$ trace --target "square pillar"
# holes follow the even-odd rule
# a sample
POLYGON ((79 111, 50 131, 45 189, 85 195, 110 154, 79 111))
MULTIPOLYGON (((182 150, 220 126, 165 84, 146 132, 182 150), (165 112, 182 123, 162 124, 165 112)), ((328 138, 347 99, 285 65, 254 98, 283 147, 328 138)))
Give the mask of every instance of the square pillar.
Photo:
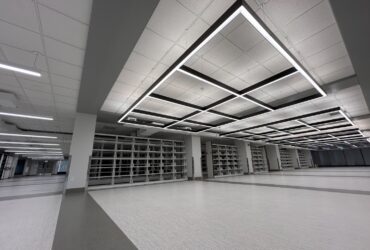
POLYGON ((280 153, 278 145, 266 145, 265 147, 266 151, 266 155, 268 163, 269 169, 269 171, 277 171, 282 170, 281 164, 280 153))
POLYGON ((253 173, 253 169, 252 158, 251 148, 250 143, 243 141, 236 141, 235 144, 237 147, 238 148, 239 162, 244 174, 249 174, 253 173))
POLYGON ((199 136, 188 135, 185 139, 186 154, 187 166, 187 170, 188 178, 193 179, 201 179, 202 177, 201 155, 201 141, 199 136))
POLYGON ((71 162, 70 167, 68 171, 68 178, 66 188, 68 190, 84 190, 87 186, 87 177, 90 158, 92 153, 95 131, 96 121, 97 115, 88 114, 82 113, 77 113, 74 125, 74 129, 72 139, 70 150, 70 156, 71 162))

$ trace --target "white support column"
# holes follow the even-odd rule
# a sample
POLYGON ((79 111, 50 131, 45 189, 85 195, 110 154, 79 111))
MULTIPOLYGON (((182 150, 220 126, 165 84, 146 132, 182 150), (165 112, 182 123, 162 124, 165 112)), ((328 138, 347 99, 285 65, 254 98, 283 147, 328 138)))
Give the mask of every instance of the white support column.
POLYGON ((68 171, 68 178, 67 182, 66 189, 85 189, 87 185, 87 175, 90 157, 92 153, 94 138, 96 122, 97 115, 81 113, 77 113, 76 119, 74 124, 74 128, 70 150, 71 161, 69 170, 68 171))
POLYGON ((206 155, 207 173, 207 177, 209 178, 213 178, 214 176, 213 158, 212 153, 212 143, 211 141, 207 141, 206 144, 206 155))
POLYGON ((187 170, 188 177, 193 179, 202 178, 201 156, 201 141, 199 136, 196 136, 190 135, 186 137, 185 142, 186 150, 187 170))
POLYGON ((250 143, 243 141, 236 141, 235 143, 238 149, 239 161, 244 174, 249 174, 253 173, 252 156, 250 143))
POLYGON ((280 154, 278 145, 267 145, 265 146, 266 150, 266 155, 268 162, 269 166, 269 170, 275 171, 282 170, 281 163, 280 154))

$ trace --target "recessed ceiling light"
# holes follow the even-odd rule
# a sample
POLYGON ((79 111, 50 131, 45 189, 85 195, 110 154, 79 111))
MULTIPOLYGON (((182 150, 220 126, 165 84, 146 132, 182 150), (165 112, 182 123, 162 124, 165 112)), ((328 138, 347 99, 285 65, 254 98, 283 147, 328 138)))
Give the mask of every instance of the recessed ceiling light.
POLYGON ((13 71, 16 72, 21 73, 38 77, 41 77, 41 73, 34 71, 22 68, 16 67, 17 66, 13 66, 6 64, 0 63, 0 68, 7 70, 13 71))
POLYGON ((5 136, 22 137, 38 138, 53 139, 57 139, 57 137, 55 136, 50 136, 36 135, 26 134, 22 134, 6 133, 0 133, 0 136, 5 136))
POLYGON ((51 117, 47 117, 39 116, 29 115, 13 113, 4 112, 0 112, 0 115, 7 116, 17 117, 24 118, 34 119, 45 120, 55 120, 51 117))
POLYGON ((42 146, 40 145, 47 146, 60 146, 60 144, 54 143, 44 143, 28 142, 23 142, 7 141, 0 141, 0 144, 5 144, 26 145, 38 145, 42 146))

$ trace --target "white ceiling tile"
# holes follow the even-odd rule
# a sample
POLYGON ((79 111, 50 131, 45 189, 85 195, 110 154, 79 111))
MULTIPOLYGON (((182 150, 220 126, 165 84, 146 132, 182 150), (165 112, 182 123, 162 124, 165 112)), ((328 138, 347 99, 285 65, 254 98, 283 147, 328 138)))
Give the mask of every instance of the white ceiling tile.
POLYGON ((53 58, 79 66, 83 67, 84 56, 84 52, 83 50, 49 38, 45 37, 45 42, 46 52, 47 56, 53 58))
POLYGON ((76 80, 80 80, 82 72, 82 68, 80 67, 54 60, 54 59, 49 58, 48 60, 50 68, 51 73, 60 75, 68 77, 76 80))
POLYGON ((39 32, 38 22, 35 10, 35 6, 33 1, 23 0, 1 0, 0 16, 0 20, 5 20, 10 23, 15 24, 34 31, 39 32))
POLYGON ((162 59, 161 62, 162 63, 165 65, 169 66, 173 64, 185 51, 186 50, 177 45, 174 45, 162 59))
POLYGON ((244 21, 243 24, 238 27, 227 36, 228 39, 237 46, 244 51, 247 51, 251 49, 264 39, 254 27, 247 21, 246 21, 244 17, 244 21))
POLYGON ((132 52, 128 60, 125 65, 125 69, 129 70, 136 73, 136 74, 143 75, 147 75, 153 68, 156 64, 156 62, 145 57, 135 52, 132 52))
POLYGON ((272 58, 280 54, 279 53, 267 40, 262 40, 262 41, 258 43, 258 44, 248 51, 248 54, 251 59, 257 62, 262 63, 263 63, 272 58))
POLYGON ((160 36, 152 31, 148 29, 145 29, 142 34, 135 47, 134 50, 135 51, 150 59, 155 60, 157 61, 161 59, 171 47, 174 43, 160 36))
POLYGON ((328 1, 322 1, 322 2, 300 16, 293 21, 286 25, 282 27, 288 36, 290 41, 294 43, 304 40, 318 32, 335 23, 335 21, 330 8, 328 1))
POLYGON ((234 2, 234 0, 214 0, 201 15, 201 17, 209 24, 213 24, 234 2))
POLYGON ((37 91, 48 93, 51 93, 51 87, 49 84, 37 82, 38 81, 34 81, 27 79, 19 79, 20 82, 24 89, 32 90, 37 91))
POLYGON ((190 27, 191 23, 195 20, 195 15, 176 1, 170 0, 161 0, 157 6, 147 26, 158 34, 172 41, 176 41, 185 30, 190 27))
POLYGON ((201 1, 197 0, 178 0, 179 4, 180 3, 187 8, 192 12, 199 14, 204 11, 207 6, 213 1, 211 0, 205 0, 201 1))
POLYGON ((210 50, 203 56, 206 60, 219 67, 221 67, 234 60, 239 57, 242 53, 242 51, 234 45, 227 40, 225 38, 224 40, 210 50))
POLYGON ((264 10, 274 22, 278 22, 281 25, 285 25, 297 18, 304 13, 322 1, 323 0, 278 0, 276 1, 270 1, 264 4, 263 8, 264 10))
POLYGON ((316 68, 320 66, 328 63, 335 60, 347 55, 346 49, 344 43, 340 42, 318 53, 306 58, 306 62, 313 68, 316 68))
POLYGON ((258 67, 255 67, 250 70, 249 70, 239 77, 248 83, 254 84, 267 78, 273 75, 268 70, 261 66, 256 66, 258 67))
POLYGON ((53 95, 55 96, 55 101, 59 103, 75 104, 77 104, 77 98, 66 96, 55 94, 57 95, 53 95))
POLYGON ((306 39, 295 44, 294 43, 295 50, 296 50, 301 54, 306 57, 310 56, 319 52, 341 41, 342 41, 341 35, 337 25, 336 24, 332 24, 323 30, 306 39))
POLYGON ((224 67, 225 70, 232 74, 236 76, 238 76, 243 73, 257 66, 257 64, 252 58, 245 54, 243 54, 235 60, 231 62, 224 67))
POLYGON ((56 0, 38 0, 38 2, 49 7, 59 11, 86 24, 88 24, 90 19, 90 15, 92 7, 92 0, 62 0, 64 1, 56 0))
POLYGON ((34 32, 29 31, 25 29, 7 23, 2 21, 0 21, 0 34, 7 34, 5 35, 0 36, 0 43, 2 43, 20 48, 31 51, 35 51, 42 52, 42 47, 41 38, 39 34, 34 32))
POLYGON ((80 81, 78 80, 73 79, 66 77, 64 77, 59 75, 51 74, 51 78, 53 86, 57 86, 61 87, 66 88, 77 90, 79 90, 80 86, 80 81))
POLYGON ((194 24, 190 26, 187 30, 185 30, 179 39, 177 43, 183 47, 184 48, 188 48, 205 32, 209 27, 209 25, 207 23, 200 19, 197 19, 194 24))
POLYGON ((75 89, 61 87, 59 86, 53 86, 53 93, 55 94, 71 97, 76 99, 77 98, 78 98, 79 91, 75 89))
POLYGON ((88 30, 88 26, 65 16, 57 12, 43 6, 39 6, 42 25, 44 34, 77 47, 84 49, 86 45, 88 30))
POLYGON ((276 74, 293 66, 280 54, 279 54, 266 61, 263 65, 269 70, 275 74, 276 74))

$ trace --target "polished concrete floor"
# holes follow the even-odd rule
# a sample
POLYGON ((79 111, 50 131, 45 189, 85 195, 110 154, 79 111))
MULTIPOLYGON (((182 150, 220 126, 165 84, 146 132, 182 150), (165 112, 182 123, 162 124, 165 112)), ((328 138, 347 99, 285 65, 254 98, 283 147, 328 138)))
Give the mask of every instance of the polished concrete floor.
POLYGON ((88 193, 52 194, 49 186, 58 185, 64 181, 63 177, 35 177, 9 180, 0 183, 0 212, 0 249, 41 249, 65 250, 132 249, 269 249, 335 250, 370 249, 370 168, 321 168, 212 179, 208 181, 189 181, 173 183, 90 191, 88 193), (27 192, 19 192, 18 187, 23 187, 27 192), (40 189, 32 187, 40 185, 40 181, 44 183, 40 189))
POLYGON ((22 198, 29 197, 36 197, 42 195, 61 194, 63 190, 64 186, 65 179, 65 175, 55 175, 51 176, 33 176, 19 177, 1 180, 0 181, 0 201, 3 200, 22 198))
POLYGON ((370 178, 370 168, 330 168, 292 171, 260 175, 220 178, 210 182, 199 181, 94 191, 89 192, 95 200, 133 243, 139 249, 307 249, 370 249, 370 178))
POLYGON ((29 176, 27 177, 22 177, 0 180, 0 249, 5 250, 31 250, 35 249, 40 250, 50 250, 52 246, 59 212, 62 198, 62 193, 64 185, 65 176, 29 176))

